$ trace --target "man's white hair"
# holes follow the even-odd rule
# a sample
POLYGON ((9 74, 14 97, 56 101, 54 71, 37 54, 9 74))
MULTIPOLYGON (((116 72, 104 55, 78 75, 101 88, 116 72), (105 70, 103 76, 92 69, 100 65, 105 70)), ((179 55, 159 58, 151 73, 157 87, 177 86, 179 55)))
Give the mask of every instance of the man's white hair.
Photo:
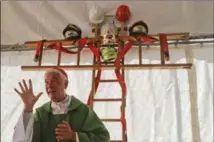
POLYGON ((64 80, 62 81, 68 81, 67 77, 61 72, 59 70, 55 69, 50 69, 46 71, 45 74, 46 77, 46 74, 52 72, 53 73, 54 72, 58 74, 59 74, 60 78, 64 80))

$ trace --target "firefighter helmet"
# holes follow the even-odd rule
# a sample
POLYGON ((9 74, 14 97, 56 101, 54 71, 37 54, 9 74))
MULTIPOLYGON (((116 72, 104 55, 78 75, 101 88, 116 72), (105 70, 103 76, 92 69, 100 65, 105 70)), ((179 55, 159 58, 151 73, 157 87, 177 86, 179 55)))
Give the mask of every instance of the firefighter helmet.
POLYGON ((148 35, 148 27, 146 23, 142 21, 138 21, 134 23, 129 29, 129 33, 131 36, 142 35, 148 35))
POLYGON ((89 11, 89 17, 90 23, 95 24, 101 24, 104 20, 104 13, 98 5, 93 5, 91 9, 89 11))
POLYGON ((116 19, 121 22, 125 22, 129 20, 131 15, 129 7, 126 5, 121 5, 117 8, 116 15, 116 19))
POLYGON ((76 40, 81 38, 82 34, 82 33, 81 29, 77 26, 73 24, 68 24, 63 31, 63 35, 65 39, 72 40, 76 40))

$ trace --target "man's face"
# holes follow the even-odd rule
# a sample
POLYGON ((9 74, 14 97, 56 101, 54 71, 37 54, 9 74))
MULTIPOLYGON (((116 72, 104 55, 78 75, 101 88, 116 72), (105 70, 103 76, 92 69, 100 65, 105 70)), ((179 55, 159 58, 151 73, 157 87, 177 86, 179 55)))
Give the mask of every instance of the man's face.
POLYGON ((55 102, 58 102, 63 100, 65 95, 65 81, 61 78, 59 73, 55 72, 47 72, 45 75, 45 85, 46 91, 50 99, 55 102))

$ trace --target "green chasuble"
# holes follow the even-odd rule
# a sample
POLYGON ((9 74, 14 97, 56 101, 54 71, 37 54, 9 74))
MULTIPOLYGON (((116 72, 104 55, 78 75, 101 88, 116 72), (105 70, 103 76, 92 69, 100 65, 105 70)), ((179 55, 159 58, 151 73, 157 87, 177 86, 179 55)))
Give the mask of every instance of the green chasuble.
MULTIPOLYGON (((72 95, 70 106, 69 104, 68 112, 67 114, 63 114, 53 115, 52 113, 51 102, 49 102, 40 107, 36 109, 36 111, 34 115, 34 129, 32 142, 57 142, 56 138, 55 137, 55 129, 57 126, 59 124, 64 120, 68 122, 74 132, 77 132, 80 142, 110 142, 110 138, 109 133, 106 128, 102 122, 98 117, 94 111, 90 109, 87 105, 83 103, 73 96, 72 95)), ((73 142, 71 141, 62 141, 62 140, 59 142, 73 142)))

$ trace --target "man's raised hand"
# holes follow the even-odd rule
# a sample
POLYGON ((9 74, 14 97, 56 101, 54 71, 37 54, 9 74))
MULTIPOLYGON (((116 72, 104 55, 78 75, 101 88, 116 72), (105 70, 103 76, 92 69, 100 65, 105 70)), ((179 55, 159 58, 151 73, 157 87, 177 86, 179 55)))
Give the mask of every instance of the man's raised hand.
POLYGON ((20 81, 19 84, 21 91, 19 91, 15 88, 14 90, 18 93, 22 100, 24 104, 24 108, 25 106, 24 110, 27 111, 33 111, 33 107, 36 102, 43 93, 41 92, 35 96, 33 92, 32 82, 33 81, 29 80, 29 88, 27 85, 25 80, 21 81, 23 82, 23 85, 20 81))

